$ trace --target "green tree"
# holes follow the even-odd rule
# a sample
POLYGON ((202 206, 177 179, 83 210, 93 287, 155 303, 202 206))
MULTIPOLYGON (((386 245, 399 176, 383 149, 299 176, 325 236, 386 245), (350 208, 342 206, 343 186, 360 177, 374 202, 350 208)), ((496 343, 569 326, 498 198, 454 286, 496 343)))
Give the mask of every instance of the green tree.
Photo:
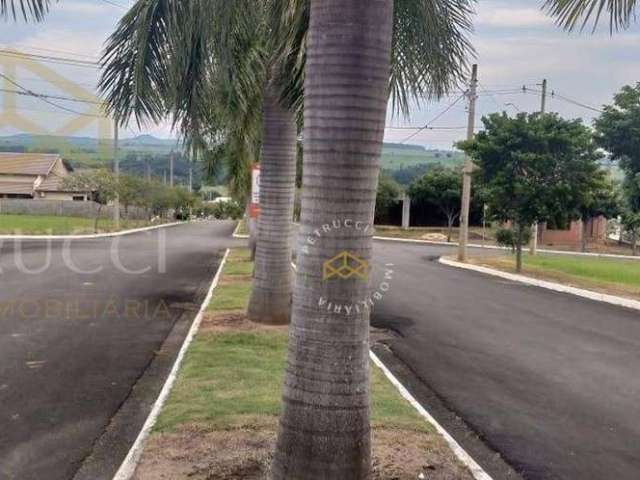
POLYGON ((620 233, 622 239, 625 234, 631 243, 632 253, 635 257, 637 253, 637 246, 640 233, 640 173, 633 175, 628 175, 625 179, 623 190, 624 197, 622 213, 621 217, 622 229, 620 233))
POLYGON ((567 121, 554 114, 520 114, 513 118, 504 113, 491 115, 483 118, 484 130, 477 134, 474 140, 460 143, 460 147, 473 157, 480 168, 479 173, 488 204, 494 217, 500 221, 513 223, 516 233, 517 272, 522 270, 522 248, 527 227, 560 214, 570 218, 578 218, 584 202, 585 193, 593 189, 593 178, 600 169, 598 162, 600 158, 590 132, 579 120, 567 121))
POLYGON ((141 206, 142 202, 143 192, 147 185, 142 179, 133 176, 121 174, 117 181, 117 191, 119 200, 124 208, 125 216, 127 216, 129 212, 129 207, 132 205, 141 206))
POLYGON ((64 187, 74 191, 92 192, 92 199, 98 203, 98 208, 95 219, 94 226, 95 233, 98 233, 98 225, 101 215, 103 206, 115 200, 118 192, 118 182, 112 173, 107 170, 97 170, 84 173, 76 173, 66 177, 63 182, 64 187))
POLYGON ((435 208, 441 212, 447 219, 447 241, 451 242, 454 223, 459 217, 460 213, 462 182, 461 174, 458 170, 441 167, 433 169, 417 180, 413 182, 409 190, 409 194, 412 200, 420 204, 425 208, 435 208))
POLYGON ((588 238, 587 229, 589 220, 602 216, 608 219, 611 219, 619 216, 621 212, 621 203, 618 189, 611 179, 607 171, 603 169, 598 169, 593 174, 583 189, 578 192, 580 195, 578 210, 579 217, 582 221, 581 251, 586 253, 588 245, 588 238))
POLYGON ((619 161, 622 168, 629 176, 640 172, 640 82, 633 86, 625 86, 615 95, 613 105, 606 105, 602 114, 595 121, 596 139, 599 145, 610 153, 612 160, 619 161))
POLYGON ((402 189, 394 180, 385 174, 381 174, 379 178, 376 200, 375 213, 375 224, 384 224, 388 222, 390 218, 390 210, 399 201, 402 194, 402 189))

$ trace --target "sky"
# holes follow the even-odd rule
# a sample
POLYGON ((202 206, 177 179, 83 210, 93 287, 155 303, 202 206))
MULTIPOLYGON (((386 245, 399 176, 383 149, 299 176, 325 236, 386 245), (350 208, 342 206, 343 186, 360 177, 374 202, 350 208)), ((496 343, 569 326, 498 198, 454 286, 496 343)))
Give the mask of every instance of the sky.
MULTIPOLYGON (((504 110, 513 115, 518 111, 533 112, 540 108, 539 84, 547 78, 549 94, 547 109, 568 118, 583 118, 589 125, 603 104, 610 103, 614 94, 623 86, 640 81, 640 23, 625 32, 610 35, 606 21, 593 36, 590 31, 569 34, 561 30, 540 9, 543 0, 478 0, 471 39, 477 56, 468 60, 479 65, 479 85, 476 124, 479 128, 482 115, 504 110), (528 92, 517 91, 525 85, 528 92)), ((23 87, 38 93, 95 101, 95 87, 99 74, 97 67, 87 64, 67 65, 48 58, 40 58, 36 61, 20 59, 6 51, 16 51, 43 56, 71 58, 81 62, 98 61, 104 43, 127 8, 129 0, 59 0, 44 23, 29 24, 0 21, 0 71, 23 87)), ((19 133, 69 133, 79 136, 102 136, 105 126, 99 127, 93 104, 59 99, 49 99, 55 106, 38 99, 20 96, 0 90, 0 135, 19 133)), ((428 148, 451 149, 456 141, 464 138, 467 121, 466 98, 449 107, 462 93, 456 91, 440 101, 423 102, 412 107, 410 118, 388 116, 385 141, 423 145, 428 148), (435 128, 419 131, 407 129, 426 125, 435 128)), ((121 130, 120 135, 125 138, 144 133, 166 138, 173 138, 169 123, 148 125, 141 130, 131 126, 121 130)), ((16 91, 19 87, 0 77, 0 89, 16 91)))

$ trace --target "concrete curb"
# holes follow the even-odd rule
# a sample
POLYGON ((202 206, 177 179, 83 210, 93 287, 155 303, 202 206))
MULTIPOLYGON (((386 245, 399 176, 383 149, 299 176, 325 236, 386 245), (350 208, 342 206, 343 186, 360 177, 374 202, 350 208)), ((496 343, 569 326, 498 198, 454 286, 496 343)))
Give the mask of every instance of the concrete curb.
POLYGON ((231 249, 226 249, 225 254, 219 265, 218 270, 211 284, 209 291, 200 308, 185 339, 167 379, 152 409, 139 434, 124 460, 112 480, 127 480, 131 479, 139 463, 144 447, 144 445, 171 391, 176 379, 185 354, 199 329, 205 311, 213 295, 215 289, 218 284, 221 274, 231 249))
POLYGON ((473 476, 476 480, 492 480, 492 478, 463 448, 437 421, 413 396, 395 376, 384 364, 374 352, 370 349, 370 358, 377 367, 380 368, 386 377, 394 387, 398 390, 402 397, 408 401, 428 423, 430 423, 445 440, 456 456, 470 471, 473 476))
POLYGON ((596 292, 547 281, 536 279, 522 275, 513 274, 490 268, 475 265, 467 264, 441 257, 439 263, 449 266, 474 271, 524 284, 538 287, 563 293, 566 293, 593 300, 640 311, 640 301, 629 299, 622 297, 606 294, 596 292))
MULTIPOLYGON (((493 480, 491 476, 486 472, 482 468, 464 449, 437 421, 415 398, 393 374, 384 364, 374 352, 370 348, 369 353, 370 358, 377 367, 380 368, 386 377, 394 387, 398 390, 402 397, 408 401, 418 412, 423 418, 435 428, 437 432, 441 434, 460 462, 464 464, 470 471, 476 480, 493 480)), ((294 271, 298 268, 295 263, 291 262, 292 267, 294 271)))
POLYGON ((240 228, 242 221, 239 221, 232 235, 233 238, 242 239, 248 239, 250 236, 246 234, 241 234, 237 233, 240 228))
MULTIPOLYGON (((538 249, 538 253, 544 253, 564 255, 580 256, 606 258, 612 258, 632 260, 636 260, 640 261, 640 256, 625 255, 581 252, 568 251, 548 249, 538 249)), ((447 242, 400 238, 373 236, 374 240, 381 241, 385 241, 420 244, 431 245, 455 247, 460 245, 456 242, 447 242)), ((469 244, 468 247, 492 250, 510 250, 510 248, 491 245, 469 244)))
POLYGON ((75 235, 0 235, 0 240, 63 240, 72 239, 90 239, 109 238, 128 235, 138 233, 176 226, 185 224, 189 222, 175 222, 171 223, 133 229, 116 232, 97 234, 75 235))

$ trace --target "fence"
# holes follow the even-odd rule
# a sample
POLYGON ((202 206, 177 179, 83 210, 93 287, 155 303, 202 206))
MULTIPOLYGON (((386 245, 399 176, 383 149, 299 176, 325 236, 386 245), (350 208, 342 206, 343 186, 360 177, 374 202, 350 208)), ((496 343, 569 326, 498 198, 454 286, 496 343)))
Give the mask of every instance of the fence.
MULTIPOLYGON (((17 199, 0 199, 0 214, 63 216, 87 218, 94 218, 98 215, 99 204, 92 202, 66 201, 59 200, 17 199)), ((148 218, 148 212, 144 209, 137 207, 128 207, 127 212, 121 206, 121 216, 134 220, 143 220, 148 218)), ((103 206, 99 216, 102 218, 113 218, 114 210, 112 206, 103 206)))

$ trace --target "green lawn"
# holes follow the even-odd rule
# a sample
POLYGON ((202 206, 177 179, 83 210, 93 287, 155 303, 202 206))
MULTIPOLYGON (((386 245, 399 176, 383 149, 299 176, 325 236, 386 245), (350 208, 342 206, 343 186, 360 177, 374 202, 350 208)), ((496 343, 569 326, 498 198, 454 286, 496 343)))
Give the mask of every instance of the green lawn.
POLYGON ((580 256, 538 255, 525 257, 525 265, 532 267, 564 273, 570 275, 600 282, 616 283, 632 287, 640 288, 640 260, 630 260, 580 256))
MULTIPOLYGON (((8 215, 2 214, 0 217, 0 234, 48 235, 81 234, 87 234, 94 233, 94 219, 73 217, 51 216, 19 215, 8 215)), ((98 226, 99 232, 111 232, 116 230, 113 220, 100 219, 98 226)), ((121 230, 132 228, 147 226, 149 222, 143 221, 136 221, 122 220, 120 227, 121 230)))
MULTIPOLYGON (((262 427, 275 428, 280 409, 280 397, 285 365, 287 334, 287 327, 275 327, 244 330, 226 328, 221 330, 202 328, 194 340, 187 353, 176 383, 155 427, 156 432, 173 432, 183 425, 197 425, 208 431, 241 428, 257 429, 262 427)), ((433 432, 432 427, 403 399, 378 368, 372 365, 372 425, 421 432, 433 432)), ((231 310, 243 311, 249 294, 250 278, 246 275, 252 267, 247 250, 233 250, 223 271, 220 285, 214 292, 214 296, 208 310, 210 315, 231 310)))
MULTIPOLYGON (((628 296, 634 298, 640 298, 640 260, 631 260, 597 257, 562 255, 554 255, 540 254, 533 256, 526 254, 523 258, 524 263, 523 274, 534 277, 617 295, 628 296)), ((469 258, 472 263, 484 265, 513 273, 515 269, 515 258, 511 256, 475 257, 469 258)))

